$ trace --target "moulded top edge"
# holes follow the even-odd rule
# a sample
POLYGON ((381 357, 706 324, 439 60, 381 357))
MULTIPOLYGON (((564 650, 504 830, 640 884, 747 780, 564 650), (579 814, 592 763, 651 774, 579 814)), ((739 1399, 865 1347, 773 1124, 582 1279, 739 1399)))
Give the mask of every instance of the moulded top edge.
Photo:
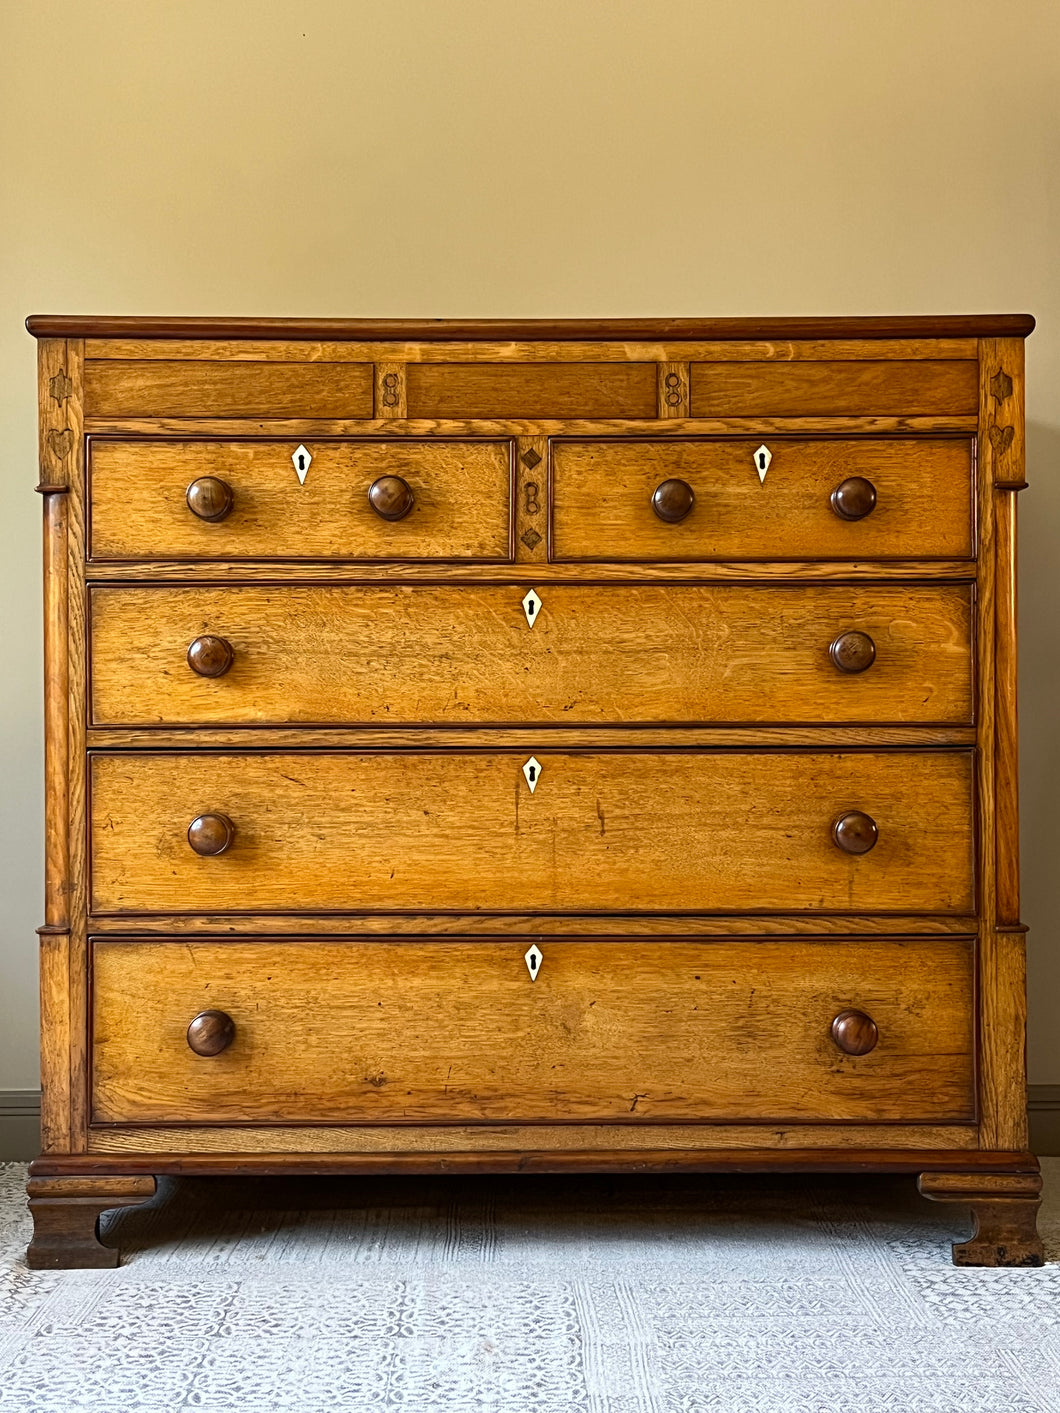
POLYGON ((37 338, 163 338, 323 340, 486 341, 590 341, 713 340, 953 338, 968 337, 1026 337, 1035 327, 1034 317, 1028 314, 920 315, 915 316, 659 318, 615 319, 322 319, 53 315, 42 314, 29 316, 25 327, 37 338))

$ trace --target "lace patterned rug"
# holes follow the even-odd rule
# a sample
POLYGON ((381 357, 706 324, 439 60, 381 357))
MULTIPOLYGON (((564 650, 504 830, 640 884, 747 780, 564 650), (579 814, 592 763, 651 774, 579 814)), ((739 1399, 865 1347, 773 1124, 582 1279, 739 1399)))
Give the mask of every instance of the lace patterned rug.
POLYGON ((28 1235, 20 1166, 0 1167, 0 1408, 26 1413, 269 1413, 288 1409, 303 1413, 480 1413, 911 1413, 1056 1413, 1060 1408, 1060 1159, 1047 1164, 1046 1267, 1036 1270, 957 1270, 949 1264, 948 1242, 963 1231, 961 1210, 922 1201, 908 1178, 524 1178, 275 1181, 191 1180, 165 1185, 150 1207, 116 1214, 126 1264, 108 1272, 28 1272, 21 1258, 28 1235))

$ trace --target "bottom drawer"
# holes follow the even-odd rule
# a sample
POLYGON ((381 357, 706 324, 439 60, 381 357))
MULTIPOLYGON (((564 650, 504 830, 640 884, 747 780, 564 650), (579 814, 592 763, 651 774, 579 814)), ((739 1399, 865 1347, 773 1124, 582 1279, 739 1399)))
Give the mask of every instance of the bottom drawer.
POLYGON ((532 980, 529 938, 473 941, 251 940, 97 940, 92 947, 92 1104, 95 1123, 308 1122, 340 1123, 602 1121, 974 1121, 974 940, 841 939, 540 941, 532 980), (851 1010, 866 1019, 835 1020, 851 1010))

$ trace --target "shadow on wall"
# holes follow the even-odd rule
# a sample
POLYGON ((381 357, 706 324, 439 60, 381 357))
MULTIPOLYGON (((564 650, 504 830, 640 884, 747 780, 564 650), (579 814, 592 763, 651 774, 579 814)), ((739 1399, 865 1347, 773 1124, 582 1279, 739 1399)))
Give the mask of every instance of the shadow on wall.
POLYGON ((1019 496, 1020 576, 1019 582, 1020 662, 1022 916, 1031 929, 1028 946, 1029 993, 1030 1079, 1056 1072, 1054 1020, 1048 1000, 1060 995, 1060 952, 1053 946, 1056 919, 1060 909, 1060 729, 1057 719, 1057 704, 1060 699, 1060 585, 1058 579, 1060 528, 1060 428, 1031 423, 1027 427, 1027 488, 1019 496))

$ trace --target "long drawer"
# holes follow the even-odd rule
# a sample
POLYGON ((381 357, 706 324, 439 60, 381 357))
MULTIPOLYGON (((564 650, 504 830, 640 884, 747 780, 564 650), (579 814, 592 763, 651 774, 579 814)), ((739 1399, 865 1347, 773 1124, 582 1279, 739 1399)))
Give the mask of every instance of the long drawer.
POLYGON ((473 941, 98 941, 93 945, 92 1097, 95 1122, 473 1122, 713 1120, 842 1121, 968 1121, 974 1119, 974 945, 968 938, 653 942, 635 940, 542 942, 527 962, 528 938, 473 941))
POLYGON ((237 440, 156 438, 152 440, 92 437, 89 448, 90 554, 96 560, 175 559, 214 560, 299 559, 508 561, 511 557, 510 495, 515 445, 507 439, 379 439, 237 440))
POLYGON ((974 440, 969 437, 812 438, 761 436, 738 438, 556 438, 551 441, 551 556, 558 561, 850 560, 880 558, 968 558, 974 553, 972 497, 974 440))
POLYGON ((467 724, 860 723, 966 723, 972 720, 971 591, 967 585, 859 585, 746 588, 733 585, 542 585, 530 625, 523 607, 524 586, 96 587, 90 595, 92 721, 99 725, 287 724, 467 724))
POLYGON ((91 902, 95 913, 442 912, 751 912, 788 911, 969 913, 975 906, 973 855, 973 759, 970 751, 796 752, 596 750, 526 753, 458 749, 449 751, 98 753, 90 757, 91 902))

